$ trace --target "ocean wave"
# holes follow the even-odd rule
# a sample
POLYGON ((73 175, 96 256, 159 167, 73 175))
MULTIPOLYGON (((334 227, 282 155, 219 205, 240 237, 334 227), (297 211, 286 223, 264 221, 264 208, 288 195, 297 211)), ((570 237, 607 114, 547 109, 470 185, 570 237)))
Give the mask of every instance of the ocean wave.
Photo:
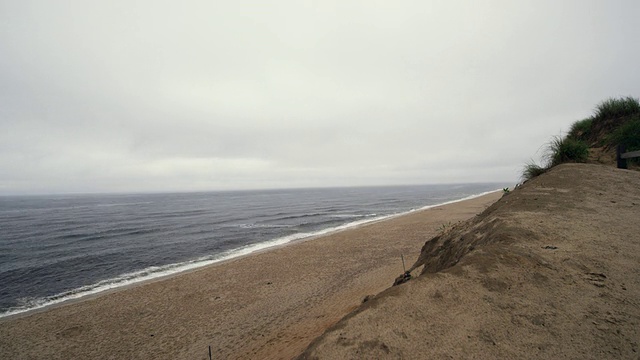
POLYGON ((143 202, 135 202, 117 203, 97 204, 94 206, 99 207, 115 207, 128 206, 145 205, 154 203, 150 201, 147 201, 143 202))
POLYGON ((276 220, 290 220, 306 218, 311 217, 315 217, 327 215, 324 213, 307 213, 305 214, 296 215, 284 216, 280 217, 276 220))
POLYGON ((233 226, 245 229, 260 228, 290 228, 295 226, 296 225, 282 224, 268 224, 248 223, 249 224, 244 223, 242 224, 238 224, 233 226))
POLYGON ((55 237, 55 239, 68 240, 82 239, 83 240, 94 239, 98 239, 108 237, 122 236, 139 235, 153 233, 160 231, 160 229, 154 228, 147 228, 147 229, 132 227, 127 227, 123 228, 117 228, 113 229, 103 230, 86 231, 78 233, 64 234, 55 237))
POLYGON ((334 218, 355 218, 370 217, 377 216, 377 214, 373 213, 371 214, 336 214, 328 215, 329 217, 334 218))

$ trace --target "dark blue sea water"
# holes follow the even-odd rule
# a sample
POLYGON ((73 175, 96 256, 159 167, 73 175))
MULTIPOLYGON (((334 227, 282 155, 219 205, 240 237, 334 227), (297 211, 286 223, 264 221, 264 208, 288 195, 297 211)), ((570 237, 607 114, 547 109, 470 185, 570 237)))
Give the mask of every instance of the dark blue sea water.
POLYGON ((482 184, 310 189, 134 195, 71 195, 0 197, 0 317, 6 316, 125 285, 198 267, 311 236, 330 232, 437 204, 448 202, 502 188, 504 184, 482 184))

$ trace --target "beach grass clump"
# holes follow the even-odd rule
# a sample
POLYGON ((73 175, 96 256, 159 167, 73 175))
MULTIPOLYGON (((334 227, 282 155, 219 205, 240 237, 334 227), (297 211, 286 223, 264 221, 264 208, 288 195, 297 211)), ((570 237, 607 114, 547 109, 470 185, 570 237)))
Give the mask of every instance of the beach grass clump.
MULTIPOLYGON (((613 146, 622 145, 625 149, 625 151, 635 151, 640 150, 640 115, 637 115, 626 122, 614 131, 611 135, 609 139, 610 144, 615 145, 613 146)), ((636 164, 640 164, 640 158, 633 158, 628 160, 636 164)))
POLYGON ((579 140, 586 141, 590 137, 590 133, 594 118, 590 117, 585 119, 577 121, 573 123, 567 136, 567 137, 579 140))
POLYGON ((582 163, 587 161, 589 154, 589 147, 584 141, 567 137, 554 136, 547 146, 547 153, 545 157, 548 163, 548 167, 552 167, 564 163, 572 162, 573 163, 582 163))
POLYGON ((549 168, 545 167, 539 165, 532 160, 526 164, 525 165, 522 174, 522 179, 526 181, 534 178, 545 173, 548 169, 549 168))
POLYGON ((543 156, 543 160, 545 164, 541 165, 532 160, 525 164, 522 174, 523 180, 529 180, 538 176, 544 173, 553 167, 563 163, 582 163, 587 161, 589 154, 589 150, 588 146, 584 141, 568 137, 555 136, 547 145, 546 151, 543 156))
POLYGON ((618 118, 623 116, 627 116, 635 114, 640 114, 640 102, 636 99, 630 96, 619 98, 608 98, 596 106, 594 117, 596 119, 603 119, 618 118))
POLYGON ((438 228, 438 231, 441 232, 442 235, 446 234, 452 230, 458 223, 459 222, 452 223, 450 220, 449 222, 441 224, 438 228))
POLYGON ((629 151, 640 150, 640 115, 638 115, 626 122, 614 131, 610 136, 609 140, 612 145, 622 145, 629 151))

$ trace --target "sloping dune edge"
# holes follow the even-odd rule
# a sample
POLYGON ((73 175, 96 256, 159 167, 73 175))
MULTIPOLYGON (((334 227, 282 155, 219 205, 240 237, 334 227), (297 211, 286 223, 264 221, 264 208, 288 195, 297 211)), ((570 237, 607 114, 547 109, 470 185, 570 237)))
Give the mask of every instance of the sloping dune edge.
POLYGON ((477 216, 450 229, 426 242, 412 269, 422 274, 405 284, 387 289, 345 317, 318 338, 300 355, 300 359, 411 358, 468 358, 483 359, 506 358, 592 358, 638 358, 640 349, 640 221, 640 173, 598 165, 566 164, 557 167, 519 187, 477 216))

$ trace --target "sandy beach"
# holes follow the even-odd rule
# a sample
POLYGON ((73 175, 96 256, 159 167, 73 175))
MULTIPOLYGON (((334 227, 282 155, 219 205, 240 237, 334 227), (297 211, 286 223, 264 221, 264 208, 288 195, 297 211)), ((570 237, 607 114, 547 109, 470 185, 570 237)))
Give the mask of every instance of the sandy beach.
POLYGON ((14 318, 0 320, 0 357, 4 359, 84 359, 88 358, 129 359, 145 358, 166 359, 208 359, 209 345, 216 359, 290 359, 300 354, 310 343, 347 314, 358 307, 367 295, 374 295, 388 288, 402 271, 401 254, 408 267, 415 262, 425 241, 437 234, 444 227, 471 218, 495 202, 503 194, 496 192, 472 200, 441 206, 251 255, 175 276, 14 318))

